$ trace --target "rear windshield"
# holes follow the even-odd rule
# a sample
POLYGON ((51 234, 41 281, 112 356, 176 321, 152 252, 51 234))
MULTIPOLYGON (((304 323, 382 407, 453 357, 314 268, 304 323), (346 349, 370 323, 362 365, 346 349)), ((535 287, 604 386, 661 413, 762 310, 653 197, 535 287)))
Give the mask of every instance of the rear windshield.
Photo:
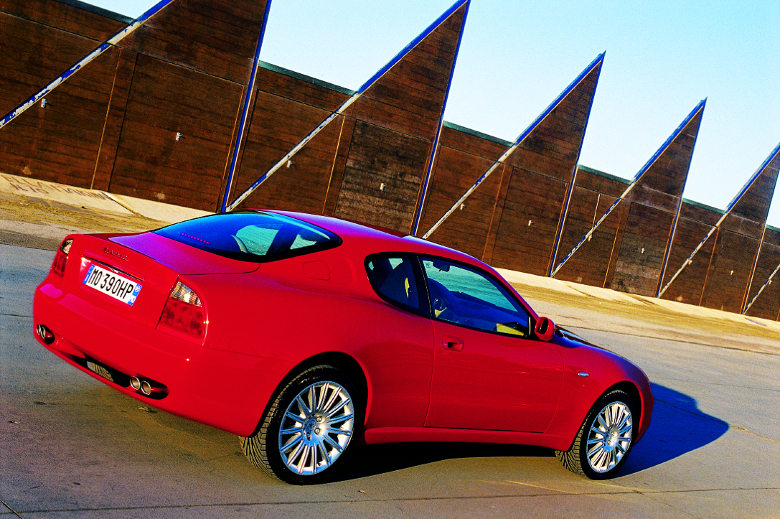
POLYGON ((155 233, 202 250, 237 260, 260 262, 267 262, 315 252, 335 247, 341 244, 341 239, 336 235, 324 229, 300 220, 279 214, 251 211, 212 215, 171 225, 154 231, 155 233))

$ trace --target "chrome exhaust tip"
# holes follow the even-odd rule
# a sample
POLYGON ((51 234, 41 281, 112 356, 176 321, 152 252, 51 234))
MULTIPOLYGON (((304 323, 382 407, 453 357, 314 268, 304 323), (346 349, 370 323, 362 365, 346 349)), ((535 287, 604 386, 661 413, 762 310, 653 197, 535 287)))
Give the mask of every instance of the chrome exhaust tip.
POLYGON ((142 385, 140 380, 138 377, 132 376, 134 377, 130 377, 130 385, 133 390, 138 391, 141 389, 141 385, 142 385))
POLYGON ((149 382, 143 379, 140 383, 140 390, 144 395, 149 396, 153 393, 153 388, 149 382))
POLYGON ((53 343, 55 339, 55 335, 49 328, 42 324, 38 324, 35 328, 36 333, 41 340, 44 344, 49 345, 53 343))

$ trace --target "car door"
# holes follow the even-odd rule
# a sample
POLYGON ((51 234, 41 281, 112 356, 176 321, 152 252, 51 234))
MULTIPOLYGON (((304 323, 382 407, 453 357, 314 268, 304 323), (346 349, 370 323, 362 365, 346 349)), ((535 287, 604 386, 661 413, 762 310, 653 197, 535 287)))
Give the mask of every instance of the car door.
POLYGON ((538 432, 546 430, 556 408, 562 385, 562 356, 556 345, 538 340, 533 334, 532 318, 525 308, 507 288, 489 273, 475 267, 437 258, 423 257, 421 261, 429 293, 434 321, 434 367, 426 426, 433 427, 538 432))
POLYGON ((409 254, 397 253, 385 253, 368 256, 365 265, 369 281, 376 294, 389 305, 372 305, 373 309, 369 311, 368 305, 362 312, 344 317, 362 321, 362 325, 355 325, 358 330, 369 330, 362 340, 367 345, 360 354, 361 362, 367 366, 373 391, 366 427, 418 427, 423 426, 428 407, 433 365, 433 324, 428 315, 429 307, 422 277, 415 257, 409 254))

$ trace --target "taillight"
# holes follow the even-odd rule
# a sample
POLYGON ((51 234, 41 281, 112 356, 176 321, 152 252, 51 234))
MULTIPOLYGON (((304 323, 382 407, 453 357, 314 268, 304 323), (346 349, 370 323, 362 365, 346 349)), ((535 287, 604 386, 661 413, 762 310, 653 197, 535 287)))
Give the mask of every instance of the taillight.
POLYGON ((201 338, 205 335, 206 320, 201 298, 194 290, 179 281, 178 280, 167 300, 160 319, 160 325, 165 326, 192 336, 197 338, 201 338))
POLYGON ((57 251, 52 266, 52 272, 61 277, 64 276, 65 268, 67 261, 68 256, 73 240, 69 238, 64 240, 57 251))

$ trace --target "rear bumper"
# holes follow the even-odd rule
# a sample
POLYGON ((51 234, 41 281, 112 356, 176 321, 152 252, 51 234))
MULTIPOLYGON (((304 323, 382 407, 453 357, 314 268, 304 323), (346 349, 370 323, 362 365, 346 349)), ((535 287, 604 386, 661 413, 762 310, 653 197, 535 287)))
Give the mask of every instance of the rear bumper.
POLYGON ((33 331, 40 344, 73 366, 114 388, 147 404, 242 436, 253 434, 280 375, 273 376, 282 368, 275 360, 210 348, 207 337, 205 346, 179 336, 154 328, 144 327, 117 316, 109 310, 62 291, 47 280, 36 289, 33 308, 33 331), (129 379, 132 375, 164 384, 168 393, 146 396, 129 387, 129 379), (121 375, 110 381, 87 368, 87 361, 96 362, 121 375), (47 345, 34 330, 41 323, 54 333, 54 339, 47 345))

